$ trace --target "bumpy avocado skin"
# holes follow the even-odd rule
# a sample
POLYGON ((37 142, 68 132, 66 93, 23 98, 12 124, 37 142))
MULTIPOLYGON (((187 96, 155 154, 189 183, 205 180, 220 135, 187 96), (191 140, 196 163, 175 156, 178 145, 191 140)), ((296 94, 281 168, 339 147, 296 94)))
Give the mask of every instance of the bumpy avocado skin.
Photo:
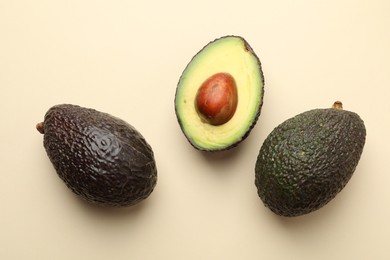
POLYGON ((289 217, 303 215, 321 208, 335 197, 344 187, 350 179, 360 159, 366 139, 366 129, 363 121, 356 113, 332 108, 330 109, 316 109, 305 112, 287 120, 274 129, 265 140, 260 150, 255 167, 255 182, 259 196, 265 205, 278 215, 289 217))
POLYGON ((104 206, 121 207, 134 205, 147 198, 153 190, 157 181, 157 170, 153 152, 151 147, 137 130, 123 120, 95 110, 67 104, 53 106, 46 113, 41 131, 44 133, 44 147, 58 175, 75 194, 90 202, 104 206))

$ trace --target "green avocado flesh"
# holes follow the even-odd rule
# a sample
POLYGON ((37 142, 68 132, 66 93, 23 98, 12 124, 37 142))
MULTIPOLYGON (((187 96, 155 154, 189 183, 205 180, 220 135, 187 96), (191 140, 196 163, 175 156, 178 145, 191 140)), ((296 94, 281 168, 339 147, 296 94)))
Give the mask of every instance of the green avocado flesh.
POLYGON ((152 149, 139 132, 133 127, 124 121, 108 114, 91 109, 67 104, 52 106, 44 116, 44 122, 37 124, 38 131, 44 134, 44 148, 58 175, 73 192, 89 202, 104 206, 121 207, 134 205, 148 197, 154 189, 157 179, 157 169, 152 149))
POLYGON ((366 129, 363 121, 356 113, 342 110, 339 104, 329 109, 316 109, 305 112, 287 120, 275 128, 264 141, 258 156, 255 169, 255 182, 259 196, 265 205, 275 213, 282 216, 297 216, 309 213, 322 207, 334 198, 344 187, 350 179, 360 159, 366 139, 366 129))
POLYGON ((260 114, 263 98, 264 80, 260 62, 258 58, 249 45, 242 37, 234 36, 225 36, 211 42, 195 55, 185 69, 181 76, 177 87, 175 99, 175 109, 179 124, 184 134, 190 143, 197 149, 207 151, 212 151, 225 150, 235 146, 246 138, 255 124, 260 114), (236 84, 238 100, 237 106, 233 115, 229 121, 220 125, 213 125, 202 119, 197 110, 195 103, 196 96, 199 89, 203 82, 210 77, 219 73, 226 73, 232 76, 236 84))

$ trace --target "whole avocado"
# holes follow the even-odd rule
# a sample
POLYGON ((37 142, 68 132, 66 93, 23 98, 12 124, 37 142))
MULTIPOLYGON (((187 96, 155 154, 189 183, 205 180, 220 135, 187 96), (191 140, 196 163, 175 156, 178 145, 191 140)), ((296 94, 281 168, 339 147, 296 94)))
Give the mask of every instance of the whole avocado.
POLYGON ((147 198, 153 190, 157 181, 157 170, 153 152, 151 147, 136 129, 124 121, 108 114, 92 109, 69 104, 62 104, 51 107, 45 115, 44 122, 37 124, 37 130, 44 135, 43 145, 58 175, 73 192, 89 202, 103 206, 118 207, 131 206, 147 198))
POLYGON ((342 109, 342 103, 337 101, 330 109, 315 109, 302 113, 283 122, 272 131, 263 143, 256 161, 255 174, 255 184, 260 198, 268 208, 278 215, 290 217, 303 215, 321 208, 335 197, 344 187, 350 179, 360 159, 366 139, 366 131, 364 123, 358 114, 342 109))

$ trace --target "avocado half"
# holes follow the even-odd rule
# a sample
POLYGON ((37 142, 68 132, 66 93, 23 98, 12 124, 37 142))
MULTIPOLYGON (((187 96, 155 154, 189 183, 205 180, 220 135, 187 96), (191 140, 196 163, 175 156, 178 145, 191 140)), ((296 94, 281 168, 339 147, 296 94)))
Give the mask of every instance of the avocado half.
POLYGON ((182 131, 192 146, 199 150, 206 151, 218 151, 225 150, 235 147, 247 137, 257 122, 262 107, 264 90, 264 79, 260 61, 246 40, 239 36, 224 36, 209 43, 194 56, 181 75, 175 94, 175 112, 182 131))

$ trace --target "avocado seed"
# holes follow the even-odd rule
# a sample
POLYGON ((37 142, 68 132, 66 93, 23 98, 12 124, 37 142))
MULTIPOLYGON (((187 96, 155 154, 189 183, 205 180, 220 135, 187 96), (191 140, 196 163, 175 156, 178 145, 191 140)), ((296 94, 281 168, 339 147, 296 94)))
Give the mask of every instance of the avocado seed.
POLYGON ((195 106, 201 120, 215 126, 221 125, 227 123, 233 116, 236 110, 238 102, 237 86, 233 77, 227 73, 218 73, 213 75, 204 81, 198 90, 195 100, 195 106))

